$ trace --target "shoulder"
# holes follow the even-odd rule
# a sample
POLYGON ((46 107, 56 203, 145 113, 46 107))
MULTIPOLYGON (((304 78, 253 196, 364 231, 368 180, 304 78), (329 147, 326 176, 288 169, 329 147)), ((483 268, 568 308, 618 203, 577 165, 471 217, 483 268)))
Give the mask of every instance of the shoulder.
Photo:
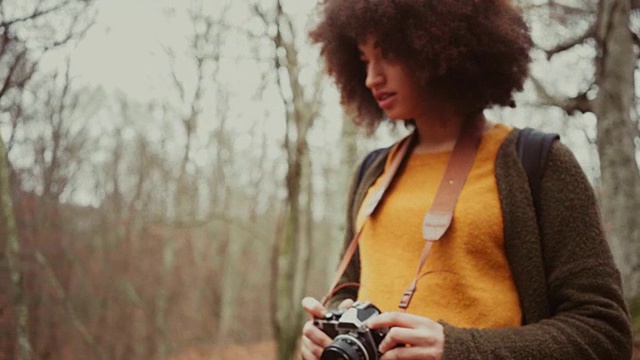
POLYGON ((412 141, 413 135, 411 134, 397 141, 389 146, 376 149, 368 153, 361 162, 356 175, 357 175, 356 179, 360 182, 365 178, 376 177, 383 171, 388 161, 389 157, 393 158, 398 151, 402 143, 406 141, 412 141))

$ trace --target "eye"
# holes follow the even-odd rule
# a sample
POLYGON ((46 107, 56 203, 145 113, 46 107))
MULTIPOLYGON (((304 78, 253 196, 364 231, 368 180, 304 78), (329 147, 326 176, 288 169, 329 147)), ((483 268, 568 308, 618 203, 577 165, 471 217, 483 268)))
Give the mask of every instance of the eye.
POLYGON ((385 60, 394 60, 397 58, 394 54, 387 50, 381 50, 381 57, 385 60))

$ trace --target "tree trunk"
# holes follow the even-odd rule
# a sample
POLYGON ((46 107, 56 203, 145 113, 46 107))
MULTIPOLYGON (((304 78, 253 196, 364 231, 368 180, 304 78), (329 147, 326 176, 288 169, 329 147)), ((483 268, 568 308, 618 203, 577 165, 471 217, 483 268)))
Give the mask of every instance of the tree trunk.
POLYGON ((155 352, 156 358, 160 360, 166 359, 171 349, 169 334, 169 324, 168 322, 169 306, 168 302, 169 298, 171 274, 174 268, 176 252, 176 246, 174 236, 161 235, 163 244, 162 247, 161 282, 155 297, 155 323, 158 336, 155 352))
POLYGON ((277 248, 276 307, 276 322, 275 327, 278 344, 278 360, 291 360, 295 352, 301 326, 301 317, 300 304, 296 302, 295 286, 296 278, 303 274, 296 274, 297 255, 299 250, 301 213, 300 212, 300 174, 302 166, 298 157, 290 157, 287 177, 288 209, 286 215, 284 234, 277 248))
POLYGON ((638 296, 638 256, 640 249, 640 224, 637 220, 637 213, 640 208, 640 175, 635 157, 634 132, 630 113, 633 106, 635 58, 632 35, 629 28, 630 5, 628 0, 600 0, 596 38, 598 46, 598 53, 596 61, 597 71, 596 79, 599 90, 597 98, 593 101, 593 109, 597 117, 597 146, 599 154, 602 181, 601 198, 602 214, 616 262, 621 269, 626 296, 631 299, 638 296))
POLYGON ((335 204, 329 208, 342 209, 331 215, 331 222, 336 230, 331 233, 330 239, 330 243, 324 246, 328 249, 328 256, 325 269, 327 282, 326 286, 330 286, 329 282, 333 278, 340 260, 340 255, 342 251, 344 233, 346 208, 345 207, 351 180, 353 176, 355 167, 358 165, 360 154, 358 149, 357 136, 358 127, 354 122, 352 117, 344 113, 343 115, 342 130, 340 136, 340 165, 337 174, 334 176, 337 181, 336 186, 331 188, 332 203, 335 204))
POLYGON ((26 295, 23 286, 23 274, 21 260, 20 242, 14 215, 13 204, 11 196, 11 189, 7 153, 3 139, 0 136, 0 196, 2 207, 1 211, 4 216, 4 222, 6 225, 6 246, 5 253, 14 290, 14 300, 13 304, 16 318, 16 326, 17 354, 16 359, 21 360, 31 359, 33 354, 28 329, 28 309, 26 295))
MULTIPOLYGON (((296 33, 291 17, 284 13, 280 0, 276 0, 275 16, 266 15, 257 4, 253 9, 263 21, 267 30, 275 23, 275 33, 269 37, 274 46, 273 59, 277 77, 277 84, 283 101, 286 127, 284 144, 287 160, 286 191, 287 195, 283 223, 275 245, 271 264, 274 287, 272 294, 273 319, 272 319, 275 336, 278 343, 278 360, 287 360, 295 358, 297 343, 301 333, 304 316, 300 301, 306 288, 306 282, 309 269, 308 261, 304 262, 305 250, 310 247, 308 233, 303 231, 305 220, 312 226, 311 214, 312 196, 308 196, 306 207, 302 200, 304 176, 312 176, 305 173, 310 167, 305 165, 309 150, 307 140, 307 132, 313 125, 321 99, 322 77, 317 77, 312 95, 307 98, 299 77, 301 70, 295 38, 296 33), (287 76, 282 76, 285 71, 287 76)), ((312 183, 308 183, 308 190, 312 188, 312 183)))

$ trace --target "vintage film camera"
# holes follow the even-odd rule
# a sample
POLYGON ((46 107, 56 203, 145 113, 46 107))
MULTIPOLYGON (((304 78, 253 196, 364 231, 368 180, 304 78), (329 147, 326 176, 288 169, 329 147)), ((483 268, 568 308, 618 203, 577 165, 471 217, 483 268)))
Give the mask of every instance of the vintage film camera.
POLYGON ((388 332, 388 328, 376 329, 369 329, 362 325, 364 321, 381 313, 377 307, 368 302, 355 302, 353 306, 347 309, 341 309, 329 311, 323 318, 316 318, 313 324, 334 340, 330 345, 325 348, 321 356, 321 360, 345 359, 348 360, 377 360, 381 355, 378 351, 379 344, 388 332))

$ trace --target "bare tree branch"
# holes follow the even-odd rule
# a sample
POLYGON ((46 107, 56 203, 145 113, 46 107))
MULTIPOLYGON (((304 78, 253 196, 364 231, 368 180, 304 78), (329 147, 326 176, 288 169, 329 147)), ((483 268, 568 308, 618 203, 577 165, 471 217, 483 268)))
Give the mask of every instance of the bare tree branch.
POLYGON ((310 110, 309 115, 312 121, 318 117, 320 112, 320 108, 322 101, 322 96, 324 88, 323 84, 326 77, 322 71, 318 71, 313 84, 314 88, 314 92, 310 101, 310 110))
POLYGON ((572 115, 578 112, 582 113, 591 112, 592 110, 592 105, 587 96, 587 92, 584 92, 573 98, 559 99, 549 94, 545 88, 538 79, 531 75, 531 80, 540 101, 540 105, 554 106, 563 109, 567 114, 572 115))
POLYGON ((268 19, 267 15, 260 7, 258 2, 255 2, 252 7, 253 12, 262 20, 266 27, 267 26, 270 24, 270 19, 268 19))
POLYGON ((575 46, 579 45, 583 43, 587 40, 595 36, 595 30, 596 28, 594 24, 590 27, 580 36, 574 39, 571 39, 565 42, 559 44, 552 48, 548 50, 544 50, 547 56, 548 61, 555 55, 560 52, 565 51, 575 46))
MULTIPOLYGON (((522 10, 529 11, 536 9, 546 9, 553 10, 564 15, 579 16, 585 16, 593 14, 591 10, 579 7, 571 6, 564 4, 560 4, 554 1, 550 1, 542 4, 533 4, 522 6, 522 10)), ((640 1, 640 0, 632 0, 635 1, 640 1)))
MULTIPOLYGON (((14 76, 17 70, 20 65, 24 64, 24 58, 25 60, 27 49, 23 50, 15 57, 13 62, 10 67, 7 75, 0 91, 0 98, 2 98, 10 88, 18 84, 21 81, 14 81, 14 76)), ((24 79, 25 81, 28 79, 24 79)))
MULTIPOLYGON (((62 39, 55 41, 49 45, 44 47, 43 51, 48 51, 64 45, 73 39, 79 41, 85 37, 89 29, 94 25, 96 20, 95 15, 87 24, 84 28, 76 32, 75 29, 79 24, 80 16, 83 12, 78 12, 73 18, 69 26, 66 36, 62 39)), ((88 6, 89 2, 86 2, 85 8, 88 6)))
POLYGON ((632 39, 635 45, 640 48, 640 37, 635 32, 631 31, 632 37, 632 39))
POLYGON ((176 72, 175 55, 171 49, 165 47, 165 52, 169 58, 170 63, 169 63, 171 74, 171 78, 174 86, 175 86, 181 101, 184 102, 186 96, 184 87, 182 83, 179 79, 176 72))
POLYGON ((67 0, 62 3, 44 10, 37 10, 27 16, 6 21, 0 22, 0 28, 5 29, 17 23, 33 20, 46 15, 57 11, 65 7, 70 4, 73 0, 67 0))

